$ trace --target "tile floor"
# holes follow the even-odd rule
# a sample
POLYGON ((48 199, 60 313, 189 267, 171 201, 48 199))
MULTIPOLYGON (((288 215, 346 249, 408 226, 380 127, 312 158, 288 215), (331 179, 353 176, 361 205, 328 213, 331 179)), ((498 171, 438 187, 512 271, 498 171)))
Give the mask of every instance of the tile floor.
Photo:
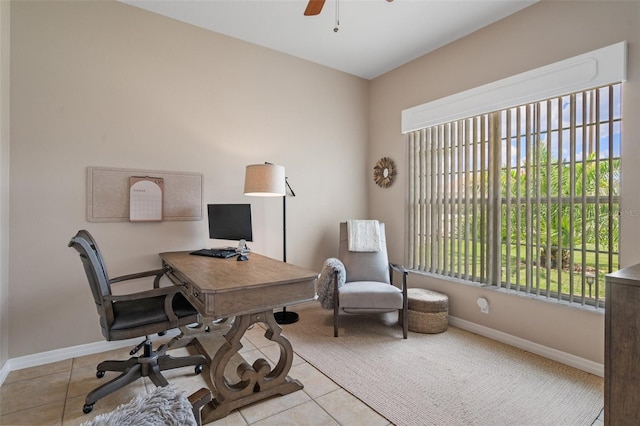
MULTIPOLYGON (((78 425, 98 415, 109 411, 141 394, 152 391, 155 387, 147 377, 137 381, 97 402, 92 412, 86 415, 82 413, 82 407, 87 393, 117 373, 107 372, 103 379, 95 378, 96 366, 100 361, 108 359, 127 359, 130 348, 122 348, 116 350, 67 360, 11 372, 0 389, 0 425, 78 425)), ((208 424, 213 425, 258 425, 300 425, 387 426, 391 423, 336 384, 301 358, 296 355, 289 375, 304 384, 304 389, 284 396, 279 396, 250 405, 231 413, 225 418, 208 424)), ((264 329, 255 326, 244 335, 241 353, 250 364, 256 359, 265 358, 274 365, 279 357, 279 346, 263 337, 264 329)), ((207 385, 209 371, 206 367, 202 375, 194 375, 192 366, 163 373, 168 380, 189 394, 207 385)), ((193 348, 180 348, 170 352, 175 356, 187 355, 194 352, 193 348)), ((591 426, 604 426, 603 411, 591 426)))
MULTIPOLYGON (((102 413, 107 412, 141 394, 152 391, 155 387, 148 378, 144 378, 98 401, 90 414, 83 414, 82 408, 86 394, 105 381, 119 373, 107 372, 103 379, 95 378, 96 366, 100 361, 108 359, 128 359, 129 347, 106 352, 67 360, 11 372, 0 389, 0 425, 78 425, 102 413)), ((289 375, 304 384, 304 389, 284 396, 275 397, 244 407, 209 425, 357 425, 386 426, 389 422, 296 355, 289 375)), ((264 358, 275 365, 279 357, 279 346, 263 337, 264 330, 259 327, 254 327, 246 333, 243 339, 242 356, 251 364, 255 359, 264 358)), ((208 369, 198 376, 194 375, 192 366, 163 372, 170 383, 174 384, 189 394, 203 387, 207 387, 208 369)), ((176 357, 195 351, 191 348, 181 348, 169 352, 176 357)))

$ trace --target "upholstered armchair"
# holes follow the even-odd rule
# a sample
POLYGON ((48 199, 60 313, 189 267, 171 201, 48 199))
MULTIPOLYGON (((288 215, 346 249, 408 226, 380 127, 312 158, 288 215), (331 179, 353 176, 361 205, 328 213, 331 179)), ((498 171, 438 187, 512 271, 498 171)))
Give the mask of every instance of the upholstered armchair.
POLYGON ((357 314, 380 313, 398 311, 398 316, 403 332, 403 338, 407 338, 408 326, 407 271, 401 266, 389 263, 386 244, 385 225, 376 221, 374 226, 379 226, 379 250, 375 251, 364 250, 358 251, 350 250, 349 243, 349 235, 347 223, 340 223, 339 251, 338 257, 344 268, 344 283, 340 282, 341 274, 336 271, 332 288, 333 292, 334 336, 338 337, 340 314, 357 314), (401 286, 395 286, 393 280, 394 272, 401 275, 402 279, 401 286))

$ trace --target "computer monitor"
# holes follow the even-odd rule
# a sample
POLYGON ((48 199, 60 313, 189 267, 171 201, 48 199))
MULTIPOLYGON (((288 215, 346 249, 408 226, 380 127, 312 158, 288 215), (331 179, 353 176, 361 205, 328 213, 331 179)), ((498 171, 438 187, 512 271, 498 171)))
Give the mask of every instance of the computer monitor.
POLYGON ((238 251, 242 252, 246 250, 246 241, 252 242, 251 204, 208 204, 208 214, 209 236, 212 239, 216 239, 238 241, 238 251))

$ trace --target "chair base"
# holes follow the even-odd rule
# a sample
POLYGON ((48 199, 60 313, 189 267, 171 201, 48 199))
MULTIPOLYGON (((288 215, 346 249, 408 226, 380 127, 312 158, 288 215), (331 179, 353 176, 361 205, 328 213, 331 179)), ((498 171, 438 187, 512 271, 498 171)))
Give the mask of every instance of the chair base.
POLYGON ((195 374, 200 374, 207 359, 202 355, 196 355, 176 358, 166 354, 167 345, 163 344, 154 352, 151 341, 147 340, 144 343, 144 355, 137 357, 133 357, 125 361, 107 360, 98 364, 96 376, 101 379, 107 371, 123 372, 119 376, 93 390, 87 395, 83 409, 84 414, 91 412, 95 403, 100 399, 129 384, 142 377, 148 377, 157 386, 165 386, 169 384, 160 371, 189 366, 195 366, 195 374))

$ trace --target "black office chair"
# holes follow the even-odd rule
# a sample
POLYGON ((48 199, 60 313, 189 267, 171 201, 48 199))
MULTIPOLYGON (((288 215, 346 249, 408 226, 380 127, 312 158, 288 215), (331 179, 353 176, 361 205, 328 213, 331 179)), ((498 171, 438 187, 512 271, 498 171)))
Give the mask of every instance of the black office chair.
POLYGON ((145 340, 136 346, 129 354, 133 355, 144 347, 143 355, 124 361, 104 361, 98 364, 96 376, 101 379, 107 371, 123 372, 119 376, 95 389, 87 395, 83 409, 84 414, 91 412, 96 401, 125 386, 141 377, 148 377, 157 386, 165 386, 169 384, 160 371, 188 366, 195 366, 195 373, 200 374, 206 359, 201 355, 174 358, 166 354, 168 345, 164 344, 154 351, 148 335, 157 333, 161 334, 171 329, 185 326, 198 322, 198 312, 184 297, 177 286, 160 287, 158 283, 167 270, 159 269, 109 279, 101 253, 96 243, 88 231, 82 229, 69 241, 69 246, 77 250, 80 254, 100 319, 102 333, 107 341, 127 339, 144 336, 145 340), (154 277, 154 288, 146 291, 122 295, 111 295, 111 284, 146 277, 154 277))

